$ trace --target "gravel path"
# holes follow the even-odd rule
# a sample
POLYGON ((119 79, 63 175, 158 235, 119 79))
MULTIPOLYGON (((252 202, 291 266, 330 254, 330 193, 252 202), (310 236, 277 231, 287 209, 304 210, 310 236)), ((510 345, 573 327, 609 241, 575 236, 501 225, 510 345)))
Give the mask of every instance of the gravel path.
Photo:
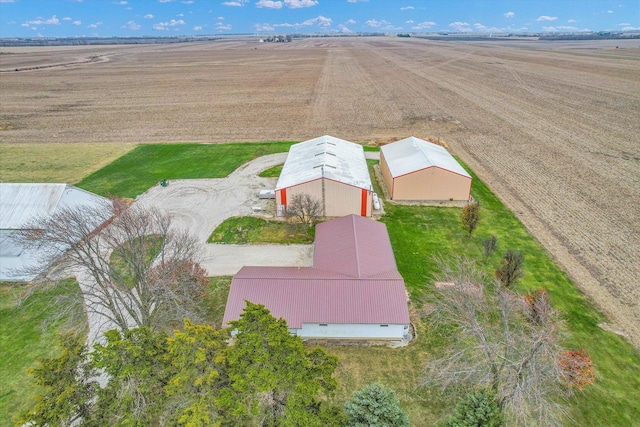
POLYGON ((244 265, 268 266, 309 266, 312 262, 313 245, 234 245, 205 243, 211 232, 227 218, 235 216, 251 216, 273 217, 274 209, 274 200, 261 200, 256 197, 261 189, 274 189, 276 182, 276 178, 262 178, 258 176, 261 171, 283 163, 286 158, 286 153, 279 153, 258 158, 241 166, 226 178, 216 179, 172 180, 167 187, 156 186, 150 189, 136 200, 136 204, 155 207, 171 215, 176 225, 188 229, 204 246, 204 254, 202 264, 210 276, 233 275, 244 265), (253 207, 258 207, 262 210, 256 213, 253 207))

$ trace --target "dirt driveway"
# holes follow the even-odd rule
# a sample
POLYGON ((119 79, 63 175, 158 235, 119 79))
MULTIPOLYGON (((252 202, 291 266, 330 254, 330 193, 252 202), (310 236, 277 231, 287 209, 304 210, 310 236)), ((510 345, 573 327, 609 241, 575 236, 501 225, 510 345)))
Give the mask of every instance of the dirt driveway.
POLYGON ((276 178, 262 178, 258 176, 261 171, 284 162, 287 153, 279 153, 258 158, 241 166, 226 178, 214 179, 172 180, 167 187, 155 186, 137 198, 134 203, 142 205, 155 207, 172 216, 176 225, 188 229, 205 247, 202 263, 210 276, 233 275, 244 265, 265 266, 310 266, 312 262, 313 245, 243 245, 209 244, 205 242, 213 230, 227 218, 234 216, 253 216, 272 217, 274 212, 274 200, 259 200, 257 195, 260 190, 275 188, 276 178), (254 207, 259 207, 263 210, 259 212, 254 211, 254 207))

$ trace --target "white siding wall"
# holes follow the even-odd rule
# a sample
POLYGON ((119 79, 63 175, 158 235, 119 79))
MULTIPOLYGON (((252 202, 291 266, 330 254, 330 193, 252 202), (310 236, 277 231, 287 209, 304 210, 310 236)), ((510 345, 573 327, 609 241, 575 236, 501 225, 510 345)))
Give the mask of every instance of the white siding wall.
POLYGON ((321 326, 317 323, 310 324, 304 322, 301 329, 290 329, 291 333, 295 333, 303 338, 329 338, 352 339, 379 339, 400 340, 408 331, 408 325, 394 324, 390 324, 384 327, 379 324, 327 324, 327 326, 321 326))

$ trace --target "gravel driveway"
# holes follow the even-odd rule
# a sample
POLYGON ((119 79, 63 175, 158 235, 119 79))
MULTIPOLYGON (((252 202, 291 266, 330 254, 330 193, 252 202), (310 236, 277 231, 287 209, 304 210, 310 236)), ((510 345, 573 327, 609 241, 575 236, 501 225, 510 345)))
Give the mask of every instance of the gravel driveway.
POLYGON ((205 243, 211 232, 227 218, 234 216, 250 216, 273 217, 275 209, 273 200, 261 200, 256 196, 261 189, 275 189, 276 178, 262 178, 258 176, 261 171, 283 163, 288 153, 278 153, 257 158, 241 166, 225 178, 215 179, 170 180, 168 187, 155 186, 137 198, 134 203, 157 208, 173 217, 175 225, 186 228, 204 245, 203 266, 210 276, 233 275, 244 265, 265 266, 310 266, 312 262, 313 245, 234 245, 205 243), (254 212, 254 207, 260 207, 262 212, 254 212))

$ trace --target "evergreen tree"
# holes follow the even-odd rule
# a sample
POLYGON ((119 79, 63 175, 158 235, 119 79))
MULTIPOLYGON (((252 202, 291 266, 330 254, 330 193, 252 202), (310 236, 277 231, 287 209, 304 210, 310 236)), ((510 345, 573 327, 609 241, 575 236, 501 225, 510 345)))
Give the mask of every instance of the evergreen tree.
POLYGON ((373 383, 360 390, 353 393, 353 400, 346 402, 345 407, 347 415, 347 425, 351 427, 400 427, 409 426, 408 415, 400 408, 396 393, 393 389, 387 388, 377 383, 373 383))
POLYGON ((453 414, 446 422, 446 427, 498 427, 503 425, 503 418, 494 393, 485 390, 481 390, 476 392, 466 394, 457 405, 453 414))
POLYGON ((322 421, 321 414, 327 414, 318 398, 320 394, 328 394, 336 388, 336 382, 333 373, 337 365, 337 357, 328 355, 320 348, 307 352, 300 337, 290 334, 285 321, 281 319, 275 319, 264 306, 247 302, 247 306, 238 320, 230 323, 235 333, 235 344, 229 349, 228 356, 230 368, 231 393, 224 393, 226 409, 231 416, 242 417, 246 420, 259 419, 266 425, 291 425, 320 426, 327 425, 327 420, 322 421))

